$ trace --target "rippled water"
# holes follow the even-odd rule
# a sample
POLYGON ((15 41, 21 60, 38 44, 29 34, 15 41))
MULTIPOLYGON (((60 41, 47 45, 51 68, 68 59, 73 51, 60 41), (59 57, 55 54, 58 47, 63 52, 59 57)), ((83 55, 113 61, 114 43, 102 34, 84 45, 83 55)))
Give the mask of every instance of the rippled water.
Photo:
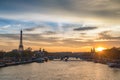
POLYGON ((66 62, 62 61, 48 61, 50 62, 42 63, 34 63, 22 65, 6 67, 2 68, 0 68, 0 80, 120 80, 120 69, 115 68, 111 68, 106 65, 101 64, 97 63, 82 61, 70 61, 66 62))

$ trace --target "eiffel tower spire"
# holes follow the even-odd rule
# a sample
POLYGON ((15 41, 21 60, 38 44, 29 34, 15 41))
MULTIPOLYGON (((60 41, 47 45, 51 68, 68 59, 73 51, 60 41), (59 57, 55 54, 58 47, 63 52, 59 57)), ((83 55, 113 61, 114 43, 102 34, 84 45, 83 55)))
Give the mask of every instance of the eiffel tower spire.
POLYGON ((19 51, 23 51, 23 44, 22 39, 23 41, 22 36, 22 29, 20 32, 20 42, 19 47, 19 51))

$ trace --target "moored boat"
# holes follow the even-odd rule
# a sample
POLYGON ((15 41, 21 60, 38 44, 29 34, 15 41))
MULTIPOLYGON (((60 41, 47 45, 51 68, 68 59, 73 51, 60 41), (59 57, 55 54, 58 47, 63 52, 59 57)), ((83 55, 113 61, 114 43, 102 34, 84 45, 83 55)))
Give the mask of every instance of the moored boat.
POLYGON ((108 63, 109 68, 110 67, 113 67, 120 68, 120 63, 108 63))
POLYGON ((44 58, 39 58, 35 60, 35 61, 39 63, 43 63, 44 62, 44 58))

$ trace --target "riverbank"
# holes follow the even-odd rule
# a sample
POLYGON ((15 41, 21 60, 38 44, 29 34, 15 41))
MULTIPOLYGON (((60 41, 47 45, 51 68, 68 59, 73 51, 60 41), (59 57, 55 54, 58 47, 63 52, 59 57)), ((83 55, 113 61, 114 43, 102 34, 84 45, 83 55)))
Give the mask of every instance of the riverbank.
POLYGON ((120 68, 120 60, 114 60, 110 61, 109 59, 109 61, 104 59, 105 60, 93 59, 83 59, 83 60, 92 62, 97 63, 108 65, 109 67, 116 68, 120 68))
POLYGON ((4 67, 17 65, 26 64, 34 62, 40 63, 47 62, 49 60, 46 58, 38 58, 36 59, 24 61, 14 62, 1 63, 0 62, 0 67, 4 67))

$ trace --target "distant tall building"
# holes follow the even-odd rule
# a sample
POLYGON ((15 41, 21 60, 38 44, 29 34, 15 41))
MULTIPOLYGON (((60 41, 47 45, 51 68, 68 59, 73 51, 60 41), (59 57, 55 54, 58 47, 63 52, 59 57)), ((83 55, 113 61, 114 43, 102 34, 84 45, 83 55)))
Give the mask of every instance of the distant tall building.
POLYGON ((20 42, 19 47, 19 51, 23 51, 24 50, 23 45, 23 43, 22 39, 23 41, 22 36, 22 29, 20 32, 20 42))

